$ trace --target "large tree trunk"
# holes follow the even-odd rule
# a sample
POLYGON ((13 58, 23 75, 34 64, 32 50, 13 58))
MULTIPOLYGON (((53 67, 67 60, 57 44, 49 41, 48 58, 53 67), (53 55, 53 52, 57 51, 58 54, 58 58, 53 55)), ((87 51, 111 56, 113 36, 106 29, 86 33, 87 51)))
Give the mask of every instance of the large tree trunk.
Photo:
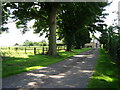
POLYGON ((49 48, 48 55, 56 56, 57 55, 56 42, 56 15, 57 9, 54 4, 55 3, 53 3, 50 8, 49 14, 48 17, 49 21, 48 19, 49 25, 49 48))
POLYGON ((66 51, 72 52, 71 51, 71 46, 69 45, 67 45, 66 51))
MULTIPOLYGON (((71 31, 66 29, 65 33, 64 31, 65 42, 67 47, 66 51, 70 51, 71 52, 72 47, 74 40, 74 34, 70 32, 71 31)), ((69 28, 68 27, 68 29, 69 29, 69 28)))

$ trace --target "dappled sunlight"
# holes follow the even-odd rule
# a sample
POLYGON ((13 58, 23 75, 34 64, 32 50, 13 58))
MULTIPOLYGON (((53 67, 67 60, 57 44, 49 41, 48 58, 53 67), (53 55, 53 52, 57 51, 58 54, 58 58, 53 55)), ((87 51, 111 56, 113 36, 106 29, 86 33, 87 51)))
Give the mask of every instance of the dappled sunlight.
POLYGON ((42 67, 39 69, 47 69, 49 67, 42 67))
POLYGON ((34 67, 29 67, 24 70, 30 71, 29 70, 39 69, 39 68, 43 66, 32 66, 34 67))
POLYGON ((95 71, 89 70, 79 70, 79 72, 88 73, 93 73, 95 71))
POLYGON ((58 52, 65 52, 65 50, 61 50, 58 52))
POLYGON ((71 56, 85 51, 91 49, 89 48, 84 48, 82 49, 78 50, 80 49, 73 49, 73 52, 69 52, 64 50, 58 53, 62 56, 71 56))
POLYGON ((64 56, 68 54, 66 53, 62 53, 63 54, 60 54, 64 56))
POLYGON ((114 65, 117 64, 115 62, 111 61, 110 63, 114 65))
POLYGON ((74 59, 68 59, 70 61, 74 59))
POLYGON ((29 86, 33 86, 37 84, 37 82, 29 82, 28 84, 29 86))
POLYGON ((72 57, 82 57, 93 58, 95 56, 93 55, 76 55, 72 57))
POLYGON ((36 74, 32 73, 28 73, 26 75, 31 76, 42 77, 47 75, 44 74, 36 74))
MULTIPOLYGON (((21 60, 17 59, 19 60, 13 60, 16 62, 21 62, 21 60)), ((25 62, 27 62, 27 60, 22 60, 25 62)))
POLYGON ((95 56, 93 55, 87 55, 87 58, 93 58, 95 56))
POLYGON ((82 62, 76 62, 78 64, 82 62))
POLYGON ((57 75, 49 75, 50 78, 61 79, 59 78, 64 78, 65 76, 65 74, 63 73, 61 73, 57 75))
MULTIPOLYGON (((35 88, 39 87, 38 82, 38 81, 34 80, 36 81, 31 81, 27 83, 27 87, 32 88, 34 87, 35 88)), ((41 84, 44 84, 44 81, 40 80, 39 81, 41 84)))
POLYGON ((114 78, 112 78, 109 76, 103 75, 103 74, 99 76, 93 76, 90 78, 96 79, 103 80, 107 82, 113 82, 114 80, 114 78))
POLYGON ((72 56, 75 57, 85 57, 87 55, 74 55, 76 56, 72 56))
MULTIPOLYGON (((68 57, 72 56, 79 53, 80 52, 83 52, 83 50, 85 51, 83 48, 82 51, 80 50, 75 50, 75 53, 71 52, 67 52, 63 51, 59 52, 59 54, 60 56, 55 58, 47 55, 32 55, 32 54, 27 52, 25 55, 25 52, 18 52, 20 51, 16 52, 14 51, 13 53, 11 49, 11 54, 14 54, 12 55, 16 57, 3 57, 3 69, 4 69, 3 73, 3 77, 5 77, 11 75, 17 74, 21 72, 32 71, 30 70, 38 69, 42 67, 44 67, 53 63, 54 63, 64 60, 68 57), (12 69, 12 73, 11 71, 12 69)), ((66 66, 62 68, 66 68, 68 69, 73 67, 69 66, 66 65, 66 66)), ((79 64, 81 62, 77 61, 76 63, 73 63, 73 65, 79 64)), ((72 58, 68 59, 68 60, 73 62, 74 60, 72 58)), ((88 50, 87 48, 86 50, 88 50)), ((54 70, 53 72, 55 72, 54 70)))
POLYGON ((83 63, 85 63, 85 61, 80 62, 83 63))
MULTIPOLYGON (((19 59, 18 62, 17 66, 22 64, 24 65, 19 67, 22 68, 23 71, 28 71, 30 72, 21 73, 23 74, 19 74, 16 76, 20 78, 15 79, 16 81, 9 85, 12 85, 13 83, 17 86, 15 87, 32 88, 40 88, 61 87, 59 88, 66 87, 72 88, 77 87, 85 87, 85 85, 81 81, 82 79, 85 80, 86 83, 89 78, 89 76, 93 73, 92 69, 94 64, 89 61, 90 59, 86 57, 88 54, 82 56, 85 58, 75 57, 74 56, 63 61, 60 60, 65 58, 65 56, 61 57, 58 57, 54 58, 50 56, 40 55, 29 55, 29 58, 27 59, 21 58, 21 63, 19 59), (55 64, 50 63, 53 62, 55 63, 55 64), (19 85, 19 83, 21 83, 23 84, 19 85), (58 62, 59 63, 57 63, 54 62, 58 62), (19 82, 18 83, 14 83, 17 82, 19 82), (60 61, 62 62, 59 62, 58 61, 60 61), (25 65, 27 66, 24 66, 25 65), (34 70, 35 69, 37 70, 34 70)), ((4 84, 5 86, 5 83, 9 83, 8 82, 7 80, 4 84)), ((91 59, 93 63, 93 61, 96 59, 91 59)), ((68 54, 70 55, 74 54, 72 53, 68 54)), ((17 71, 20 70, 18 67, 17 71)), ((15 58, 14 58, 15 60, 17 59, 15 58)))

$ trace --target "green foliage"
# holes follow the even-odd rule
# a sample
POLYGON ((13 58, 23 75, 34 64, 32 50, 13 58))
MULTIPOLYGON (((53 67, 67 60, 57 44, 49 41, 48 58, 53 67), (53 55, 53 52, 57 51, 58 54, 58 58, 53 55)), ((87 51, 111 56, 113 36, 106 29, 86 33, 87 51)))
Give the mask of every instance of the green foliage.
POLYGON ((100 43, 103 44, 103 49, 104 47, 107 51, 108 39, 108 34, 106 28, 104 31, 103 29, 100 39, 100 43))
POLYGON ((105 50, 109 52, 109 53, 114 59, 118 59, 119 61, 119 57, 120 53, 119 54, 120 50, 119 52, 120 44, 118 43, 120 43, 120 42, 119 42, 120 38, 119 34, 114 31, 115 30, 119 31, 115 28, 116 27, 111 26, 109 27, 107 28, 109 29, 104 29, 104 32, 103 30, 100 38, 100 43, 103 44, 103 48, 105 48, 105 50))
POLYGON ((33 47, 33 42, 31 41, 26 40, 23 44, 23 46, 31 46, 32 45, 33 47))
MULTIPOLYGON (((2 6, 3 7, 2 10, 2 20, 0 26, 0 34, 3 32, 8 31, 8 27, 3 26, 8 23, 7 22, 7 21, 9 17, 10 12, 7 8, 5 5, 4 7, 5 3, 3 3, 2 6)), ((1 3, 1 2, 0 1, 0 3, 1 3)))
POLYGON ((118 40, 118 35, 117 34, 113 34, 111 40, 109 48, 110 55, 114 57, 117 57, 118 43, 119 45, 118 40))
POLYGON ((42 2, 11 2, 9 3, 5 3, 4 7, 9 7, 9 10, 13 10, 11 11, 11 15, 10 17, 16 21, 16 27, 18 28, 22 28, 22 32, 23 34, 27 31, 29 31, 27 25, 29 21, 34 20, 35 20, 33 27, 35 31, 35 33, 40 33, 40 36, 43 35, 44 32, 47 32, 46 34, 48 35, 48 30, 49 32, 49 53, 47 54, 53 55, 57 55, 56 46, 56 23, 52 23, 56 21, 56 17, 57 9, 59 5, 59 3, 49 2, 48 3, 42 2))
POLYGON ((117 57, 120 62, 120 35, 118 36, 118 40, 117 53, 117 57))
POLYGON ((101 20, 100 16, 106 16, 102 14, 102 10, 103 12, 104 10, 103 8, 108 4, 106 3, 87 3, 89 2, 85 3, 84 2, 76 3, 75 2, 70 4, 68 3, 64 3, 61 5, 62 9, 62 11, 59 15, 58 13, 59 17, 58 19, 59 31, 58 30, 59 39, 60 39, 64 38, 65 42, 66 46, 67 44, 67 49, 69 52, 74 44, 77 48, 80 47, 86 43, 90 41, 90 36, 89 32, 92 32, 96 30, 97 26, 101 27, 99 25, 95 25, 96 21, 98 24, 98 22, 100 23, 105 21, 101 20))
MULTIPOLYGON (((9 7, 11 8, 7 10, 13 10, 11 13, 12 16, 10 17, 13 18, 16 22, 17 29, 18 28, 23 28, 23 33, 26 33, 24 32, 29 31, 27 25, 28 22, 32 20, 35 20, 33 27, 35 32, 33 33, 40 33, 40 37, 41 35, 42 37, 43 33, 46 33, 46 37, 49 37, 49 50, 48 54, 53 55, 53 54, 57 54, 56 51, 56 30, 55 32, 56 27, 55 20, 57 15, 58 23, 58 31, 60 38, 58 39, 62 39, 64 38, 65 43, 67 46, 67 51, 71 51, 73 45, 76 45, 76 47, 80 47, 79 44, 83 46, 86 43, 90 41, 90 36, 89 32, 91 31, 92 32, 96 30, 96 26, 102 27, 102 24, 96 25, 94 24, 100 22, 98 23, 104 22, 100 19, 105 16, 105 15, 102 14, 103 8, 108 4, 105 2, 96 2, 92 3, 88 2, 82 2, 78 3, 74 2, 70 3, 57 3, 51 2, 47 3, 43 2, 12 2, 10 3, 5 3, 4 7, 9 7), (83 39, 82 41, 83 32, 85 35, 84 40, 83 39), (81 39, 81 40, 78 40, 78 38, 81 39), (85 30, 85 33, 84 32, 83 30, 85 30), (101 15, 102 17, 100 17, 101 15), (88 28, 89 26, 89 30, 88 28), (77 44, 74 44, 75 43, 77 44)), ((32 43, 29 45, 33 45, 32 43)), ((8 11, 6 10, 5 10, 6 12, 8 11)))
POLYGON ((20 44, 17 43, 13 46, 16 46, 20 44))
POLYGON ((84 47, 85 44, 90 42, 90 40, 91 40, 89 31, 85 28, 84 28, 80 30, 76 33, 75 34, 75 48, 77 49, 81 49, 79 48, 84 47))
POLYGON ((23 28, 23 33, 24 33, 29 30, 28 29, 27 25, 28 21, 33 20, 34 18, 35 22, 33 26, 35 33, 39 33, 40 31, 42 32, 43 30, 43 33, 46 29, 47 28, 48 28, 47 20, 47 16, 45 8, 45 3, 35 2, 20 2, 16 3, 12 2, 11 4, 11 6, 12 4, 11 9, 15 9, 12 13, 13 16, 12 17, 14 20, 15 18, 17 22, 16 23, 17 28, 23 28))
POLYGON ((23 46, 47 46, 48 45, 46 41, 44 40, 43 40, 40 42, 34 42, 26 40, 23 44, 23 46))
POLYGON ((109 55, 105 53, 105 50, 104 49, 100 49, 99 52, 100 52, 99 56, 95 70, 94 74, 91 76, 88 84, 88 88, 120 88, 119 84, 120 82, 119 77, 120 77, 119 75, 120 73, 118 69, 119 69, 117 64, 112 60, 111 59, 109 55))

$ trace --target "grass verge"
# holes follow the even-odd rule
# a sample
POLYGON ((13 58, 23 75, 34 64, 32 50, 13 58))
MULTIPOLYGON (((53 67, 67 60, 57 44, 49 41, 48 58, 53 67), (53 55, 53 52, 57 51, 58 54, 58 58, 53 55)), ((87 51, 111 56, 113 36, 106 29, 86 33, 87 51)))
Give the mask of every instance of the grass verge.
POLYGON ((119 81, 118 77, 119 77, 120 72, 118 72, 119 69, 117 64, 113 61, 107 53, 105 53, 104 49, 99 49, 99 59, 98 59, 94 74, 91 76, 88 84, 88 88, 120 88, 120 86, 118 85, 120 81, 119 81))
POLYGON ((2 65, 2 77, 5 77, 21 73, 22 72, 26 72, 32 70, 37 69, 41 67, 44 67, 57 62, 64 60, 67 58, 79 53, 84 52, 90 49, 91 48, 84 48, 80 50, 78 49, 74 49, 73 51, 75 52, 67 52, 63 51, 59 52, 59 55, 61 56, 55 57, 54 57, 46 55, 28 55, 28 56, 27 58, 23 56, 24 57, 18 57, 20 58, 16 57, 3 57, 2 60, 3 58, 2 65))

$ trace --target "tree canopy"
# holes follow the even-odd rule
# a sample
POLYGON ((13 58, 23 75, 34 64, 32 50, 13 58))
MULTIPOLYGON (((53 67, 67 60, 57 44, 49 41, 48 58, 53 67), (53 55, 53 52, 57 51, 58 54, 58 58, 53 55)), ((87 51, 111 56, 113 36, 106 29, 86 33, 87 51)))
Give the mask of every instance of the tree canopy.
POLYGON ((96 2, 92 3, 86 3, 84 2, 76 3, 75 2, 70 4, 68 3, 64 4, 60 7, 62 7, 62 10, 60 14, 59 15, 60 20, 58 20, 59 30, 59 39, 65 38, 64 39, 67 46, 67 51, 71 51, 72 45, 74 45, 75 42, 76 48, 81 48, 79 47, 84 46, 84 44, 89 42, 90 40, 90 32, 95 32, 97 30, 99 31, 98 27, 99 28, 101 28, 104 22, 100 17, 104 17, 106 15, 101 12, 105 10, 103 8, 108 4, 106 3, 101 3, 103 2, 95 3, 96 2))
POLYGON ((72 46, 75 45, 77 49, 78 48, 82 46, 84 46, 84 44, 90 41, 90 32, 93 32, 97 30, 103 30, 97 28, 102 28, 104 25, 102 20, 100 19, 105 17, 104 16, 106 15, 101 12, 104 11, 104 8, 107 4, 107 2, 91 2, 93 3, 87 2, 78 2, 80 3, 72 2, 68 3, 54 2, 11 2, 9 3, 3 3, 3 25, 7 21, 9 17, 13 19, 16 23, 16 27, 19 28, 23 28, 22 32, 24 33, 27 31, 28 31, 27 23, 32 20, 35 20, 33 27, 34 29, 34 33, 39 33, 40 35, 40 36, 44 34, 42 33, 46 33, 47 38, 48 36, 49 44, 49 49, 48 54, 53 56, 57 55, 56 44, 56 28, 58 29, 57 34, 58 32, 59 38, 57 39, 64 39, 65 43, 67 46, 67 51, 71 51, 72 46))

